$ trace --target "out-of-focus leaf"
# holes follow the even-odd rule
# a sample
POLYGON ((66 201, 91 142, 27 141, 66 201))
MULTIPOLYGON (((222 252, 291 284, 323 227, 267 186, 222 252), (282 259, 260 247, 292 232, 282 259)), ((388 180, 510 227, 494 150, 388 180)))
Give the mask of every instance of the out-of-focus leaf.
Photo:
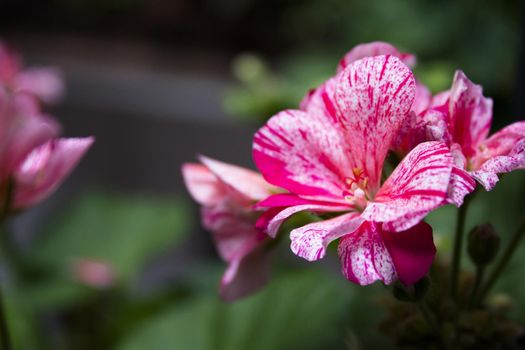
POLYGON ((118 349, 122 350, 149 349, 153 350, 174 349, 211 349, 215 350, 238 349, 273 349, 317 349, 321 348, 344 349, 345 328, 347 320, 353 318, 356 324, 360 324, 373 328, 369 322, 371 314, 353 312, 352 307, 358 299, 356 292, 358 288, 329 273, 296 272, 277 277, 266 289, 256 295, 232 304, 221 303, 216 297, 203 296, 181 305, 175 305, 131 331, 129 336, 118 349))
POLYGON ((181 202, 165 199, 122 196, 96 193, 86 195, 64 212, 61 218, 43 233, 42 238, 34 247, 30 255, 30 262, 42 270, 55 271, 67 279, 71 279, 73 264, 80 259, 91 259, 106 263, 113 269, 116 283, 128 283, 141 269, 147 260, 162 252, 182 239, 188 228, 188 210, 181 202))

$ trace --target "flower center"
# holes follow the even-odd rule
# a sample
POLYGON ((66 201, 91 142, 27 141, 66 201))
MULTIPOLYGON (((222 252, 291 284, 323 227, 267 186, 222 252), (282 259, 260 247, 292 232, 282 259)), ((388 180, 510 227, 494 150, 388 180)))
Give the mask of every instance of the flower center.
POLYGON ((358 210, 364 210, 367 204, 369 197, 367 192, 368 182, 368 177, 364 175, 364 170, 360 168, 352 168, 352 176, 345 178, 345 182, 347 186, 347 190, 343 191, 343 195, 345 200, 347 201, 358 210))

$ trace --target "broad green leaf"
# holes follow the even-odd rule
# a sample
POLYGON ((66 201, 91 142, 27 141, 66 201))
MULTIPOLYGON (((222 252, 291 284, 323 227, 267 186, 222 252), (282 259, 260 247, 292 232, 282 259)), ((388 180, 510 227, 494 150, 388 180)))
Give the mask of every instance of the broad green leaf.
POLYGON ((257 350, 270 349, 274 350, 287 349, 317 349, 322 348, 345 349, 344 340, 348 334, 348 323, 359 324, 373 330, 374 324, 369 321, 377 315, 367 302, 357 292, 359 288, 328 272, 289 272, 274 279, 268 287, 252 297, 230 304, 225 304, 219 301, 216 296, 200 296, 184 304, 176 304, 138 326, 120 346, 118 350, 132 350, 147 349, 152 350, 177 349, 210 350, 243 349, 257 350), (368 313, 357 307, 359 305, 368 305, 368 313))
POLYGON ((117 282, 127 283, 140 272, 147 260, 180 242, 188 228, 188 210, 181 202, 172 200, 93 193, 84 196, 62 213, 61 217, 43 232, 41 238, 28 255, 29 262, 41 269, 51 272, 55 271, 67 278, 71 277, 72 264, 79 259, 91 259, 108 263, 114 270, 117 282))

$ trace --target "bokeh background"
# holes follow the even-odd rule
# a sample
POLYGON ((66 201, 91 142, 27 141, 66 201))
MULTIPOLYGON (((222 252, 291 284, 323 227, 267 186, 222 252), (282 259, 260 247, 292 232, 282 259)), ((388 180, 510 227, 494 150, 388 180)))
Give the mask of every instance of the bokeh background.
MULTIPOLYGON (((197 153, 250 167, 252 132, 276 111, 295 107, 307 90, 332 74, 340 57, 355 44, 376 40, 388 41, 419 58, 415 74, 435 92, 449 88, 455 69, 462 69, 495 100, 494 129, 525 117, 525 8, 520 1, 453 0, 305 0, 2 0, 0 4, 0 37, 23 55, 27 65, 52 65, 63 70, 68 92, 60 104, 47 109, 62 122, 66 136, 96 135, 97 142, 69 179, 51 199, 11 220, 5 240, 21 275, 7 292, 9 320, 18 349, 333 349, 388 348, 388 342, 376 325, 384 318, 382 308, 384 289, 380 284, 360 289, 342 279, 335 255, 318 264, 307 264, 292 255, 284 239, 275 256, 272 282, 261 293, 231 305, 220 302, 215 291, 224 266, 216 255, 209 234, 200 229, 198 209, 184 189, 179 168, 183 162, 195 161, 197 153), (79 272, 87 269, 100 277, 95 284, 79 272)), ((517 172, 505 177, 495 191, 477 197, 467 225, 483 221, 492 221, 505 240, 524 214, 525 174, 517 172)), ((525 291, 522 287, 525 247, 521 247, 498 289, 500 298, 508 300, 513 317, 525 322, 525 291)), ((441 259, 447 259, 456 211, 447 206, 430 217, 434 226, 441 259)), ((9 268, 2 268, 2 279, 10 280, 9 268)))

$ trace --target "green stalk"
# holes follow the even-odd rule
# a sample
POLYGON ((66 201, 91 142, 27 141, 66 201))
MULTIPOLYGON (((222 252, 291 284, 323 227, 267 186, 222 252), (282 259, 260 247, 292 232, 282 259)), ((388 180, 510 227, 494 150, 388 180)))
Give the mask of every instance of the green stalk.
MULTIPOLYGON (((2 290, 4 286, 0 286, 0 343, 2 347, 2 350, 12 350, 10 333, 8 327, 5 307, 3 297, 3 290, 2 290)), ((1 208, 0 217, 0 228, 2 228, 8 215, 10 208, 12 196, 13 188, 11 179, 9 180, 6 186, 4 196, 4 200, 3 204, 1 208)), ((4 243, 7 239, 5 230, 0 230, 0 235, 2 235, 0 242, 4 243)), ((4 251, 10 247, 1 246, 2 250, 4 251)))
MULTIPOLYGON (((11 340, 9 331, 7 323, 6 314, 3 299, 3 295, 0 294, 0 341, 1 346, 2 350, 10 350, 12 349, 11 344, 11 340)), ((1 293, 1 287, 0 289, 0 293, 1 293)))
POLYGON ((514 253, 525 233, 525 217, 524 219, 518 228, 514 233, 509 243, 500 260, 492 272, 490 276, 487 281, 483 287, 479 296, 479 300, 481 303, 488 294, 500 276, 507 266, 514 253))
POLYGON ((464 231, 468 208, 470 203, 471 197, 474 195, 472 194, 468 197, 466 197, 463 204, 459 209, 457 217, 456 226, 455 238, 454 242, 452 264, 451 273, 450 290, 450 294, 453 299, 457 297, 461 258, 463 241, 464 239, 464 231))

